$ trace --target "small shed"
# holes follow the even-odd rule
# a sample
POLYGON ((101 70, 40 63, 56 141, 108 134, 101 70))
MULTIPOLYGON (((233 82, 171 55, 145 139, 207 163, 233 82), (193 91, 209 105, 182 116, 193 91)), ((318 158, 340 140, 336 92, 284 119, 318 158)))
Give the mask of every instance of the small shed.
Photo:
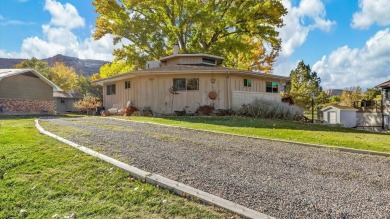
POLYGON ((329 106, 322 109, 321 110, 323 114, 323 117, 324 121, 330 124, 339 124, 343 126, 344 127, 356 127, 357 125, 357 120, 356 113, 358 110, 354 108, 346 106, 329 106))
POLYGON ((74 103, 78 101, 83 99, 83 95, 76 93, 72 91, 67 92, 61 91, 54 91, 53 94, 53 96, 55 104, 56 112, 59 113, 72 112, 76 112, 81 111, 74 107, 74 103))

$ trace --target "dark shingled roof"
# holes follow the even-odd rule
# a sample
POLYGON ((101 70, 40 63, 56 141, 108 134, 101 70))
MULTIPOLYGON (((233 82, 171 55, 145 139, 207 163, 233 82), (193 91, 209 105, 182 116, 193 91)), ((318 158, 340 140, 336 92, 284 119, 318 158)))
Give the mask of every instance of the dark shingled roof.
POLYGON ((388 81, 387 81, 376 86, 376 87, 385 88, 389 88, 390 86, 390 80, 388 81))

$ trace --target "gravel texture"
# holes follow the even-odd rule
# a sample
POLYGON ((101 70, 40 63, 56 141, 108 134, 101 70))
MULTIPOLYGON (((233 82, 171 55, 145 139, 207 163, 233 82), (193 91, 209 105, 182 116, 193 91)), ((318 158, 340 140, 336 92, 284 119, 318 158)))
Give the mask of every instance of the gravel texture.
POLYGON ((390 158, 334 151, 336 150, 307 147, 295 144, 264 140, 176 128, 150 124, 91 117, 87 118, 57 119, 46 119, 41 124, 45 129, 80 144, 133 165, 146 171, 153 172, 251 208, 277 218, 390 218, 390 158))

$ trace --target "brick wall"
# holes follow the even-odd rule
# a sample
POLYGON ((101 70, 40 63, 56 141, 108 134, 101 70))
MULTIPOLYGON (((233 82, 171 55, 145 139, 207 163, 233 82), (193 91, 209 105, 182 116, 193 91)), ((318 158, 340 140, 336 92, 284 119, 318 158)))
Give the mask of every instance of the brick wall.
POLYGON ((55 110, 55 108, 54 101, 36 100, 32 100, 12 99, 0 98, 0 115, 3 114, 48 114, 53 114, 55 110))

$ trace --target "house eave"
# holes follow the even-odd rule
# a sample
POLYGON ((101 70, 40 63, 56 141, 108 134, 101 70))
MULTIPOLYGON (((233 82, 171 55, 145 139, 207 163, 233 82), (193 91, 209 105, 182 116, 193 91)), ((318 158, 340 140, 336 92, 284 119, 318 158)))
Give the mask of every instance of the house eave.
POLYGON ((94 84, 101 85, 112 82, 133 78, 140 76, 150 76, 167 75, 190 74, 218 74, 241 75, 245 75, 253 77, 264 78, 284 80, 286 81, 290 80, 290 77, 283 76, 270 74, 267 74, 256 72, 240 70, 226 70, 216 69, 214 70, 200 70, 186 71, 181 70, 159 71, 154 71, 140 70, 113 76, 106 78, 93 81, 94 84))

